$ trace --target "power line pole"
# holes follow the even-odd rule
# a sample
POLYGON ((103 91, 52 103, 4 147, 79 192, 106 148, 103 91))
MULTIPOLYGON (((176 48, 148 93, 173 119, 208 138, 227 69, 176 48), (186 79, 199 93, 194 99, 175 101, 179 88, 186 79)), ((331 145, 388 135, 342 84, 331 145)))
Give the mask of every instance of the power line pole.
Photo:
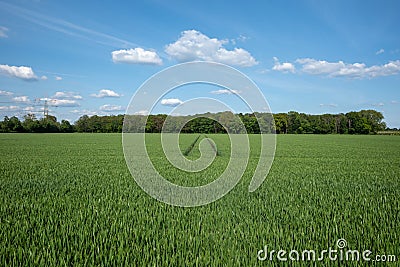
POLYGON ((44 101, 44 118, 47 119, 48 117, 48 111, 49 113, 48 106, 48 102, 46 98, 44 101))
POLYGON ((42 100, 43 102, 43 118, 46 119, 48 118, 49 114, 49 101, 48 103, 49 99, 51 102, 51 99, 45 98, 38 98, 36 99, 34 100, 38 102, 40 103, 42 100))

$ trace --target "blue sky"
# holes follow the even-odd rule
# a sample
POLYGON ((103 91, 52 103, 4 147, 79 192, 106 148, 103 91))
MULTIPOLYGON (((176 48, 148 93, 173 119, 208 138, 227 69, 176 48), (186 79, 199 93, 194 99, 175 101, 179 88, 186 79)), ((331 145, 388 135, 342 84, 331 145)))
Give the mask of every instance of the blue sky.
MULTIPOLYGON (((385 120, 390 127, 400 127, 400 1, 237 1, 128 1, 124 2, 108 1, 0 1, 0 116, 21 116, 29 112, 36 112, 40 118, 44 99, 49 99, 50 113, 60 119, 75 120, 84 114, 92 115, 123 114, 136 89, 151 76, 165 68, 181 62, 197 60, 207 60, 219 62, 235 67, 254 81, 263 92, 274 113, 293 110, 314 114, 347 112, 352 110, 373 109, 383 112, 385 120)), ((177 90, 166 96, 156 111, 169 112, 175 105, 201 95, 235 103, 234 96, 223 92, 215 93, 219 88, 193 86, 187 90, 177 90)))

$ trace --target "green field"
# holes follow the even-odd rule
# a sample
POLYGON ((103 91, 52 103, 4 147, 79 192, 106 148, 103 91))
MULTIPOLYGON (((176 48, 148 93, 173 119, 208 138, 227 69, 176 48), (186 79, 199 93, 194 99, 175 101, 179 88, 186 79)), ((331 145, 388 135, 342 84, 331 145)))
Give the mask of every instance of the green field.
MULTIPOLYGON (((0 165, 0 265, 49 266, 77 265, 182 266, 267 266, 272 262, 257 260, 257 252, 265 246, 270 250, 313 249, 317 251, 335 247, 337 239, 346 238, 349 249, 370 250, 375 254, 396 255, 399 263, 400 252, 400 136, 302 135, 278 135, 275 160, 269 175, 260 188, 252 194, 247 191, 257 160, 256 148, 260 144, 256 135, 250 136, 252 152, 248 168, 240 183, 223 198, 209 205, 193 208, 173 207, 157 201, 141 190, 130 174, 123 156, 120 134, 1 134, 0 139, 1 160, 0 165)), ((215 141, 219 154, 214 164, 202 173, 192 175, 172 169, 161 154, 158 134, 149 135, 148 149, 159 171, 175 182, 185 185, 205 184, 217 177, 229 159, 229 143, 225 135, 208 135, 215 141)), ((188 134, 180 137, 181 148, 184 152, 197 136, 188 134)), ((187 157, 194 159, 200 155, 196 145, 187 157)), ((308 266, 309 262, 298 264, 308 266)))

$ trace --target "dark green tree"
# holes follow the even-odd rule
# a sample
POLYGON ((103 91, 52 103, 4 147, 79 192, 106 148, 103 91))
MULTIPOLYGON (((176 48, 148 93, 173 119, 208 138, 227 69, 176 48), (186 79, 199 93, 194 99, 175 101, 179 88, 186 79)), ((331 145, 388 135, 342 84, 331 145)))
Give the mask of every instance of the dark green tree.
POLYGON ((70 133, 74 132, 74 129, 73 124, 72 126, 68 120, 62 120, 60 126, 60 132, 66 133, 70 133))

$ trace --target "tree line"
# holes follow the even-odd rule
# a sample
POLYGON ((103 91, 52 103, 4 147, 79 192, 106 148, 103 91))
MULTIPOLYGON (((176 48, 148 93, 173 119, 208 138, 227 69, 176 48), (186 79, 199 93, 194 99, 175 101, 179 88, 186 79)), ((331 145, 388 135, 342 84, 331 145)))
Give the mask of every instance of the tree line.
POLYGON ((234 114, 230 112, 208 113, 184 116, 169 116, 165 114, 151 115, 133 115, 89 116, 83 115, 73 124, 66 120, 58 122, 56 117, 49 115, 38 120, 33 113, 26 115, 22 121, 15 116, 10 118, 6 116, 0 123, 0 132, 32 132, 36 133, 55 132, 63 132, 120 133, 123 129, 130 132, 141 132, 158 133, 163 130, 167 132, 198 133, 239 133, 268 133, 275 132, 279 134, 374 134, 387 129, 383 114, 374 110, 362 110, 345 113, 314 115, 291 111, 287 113, 272 114, 268 113, 260 113, 234 114))

